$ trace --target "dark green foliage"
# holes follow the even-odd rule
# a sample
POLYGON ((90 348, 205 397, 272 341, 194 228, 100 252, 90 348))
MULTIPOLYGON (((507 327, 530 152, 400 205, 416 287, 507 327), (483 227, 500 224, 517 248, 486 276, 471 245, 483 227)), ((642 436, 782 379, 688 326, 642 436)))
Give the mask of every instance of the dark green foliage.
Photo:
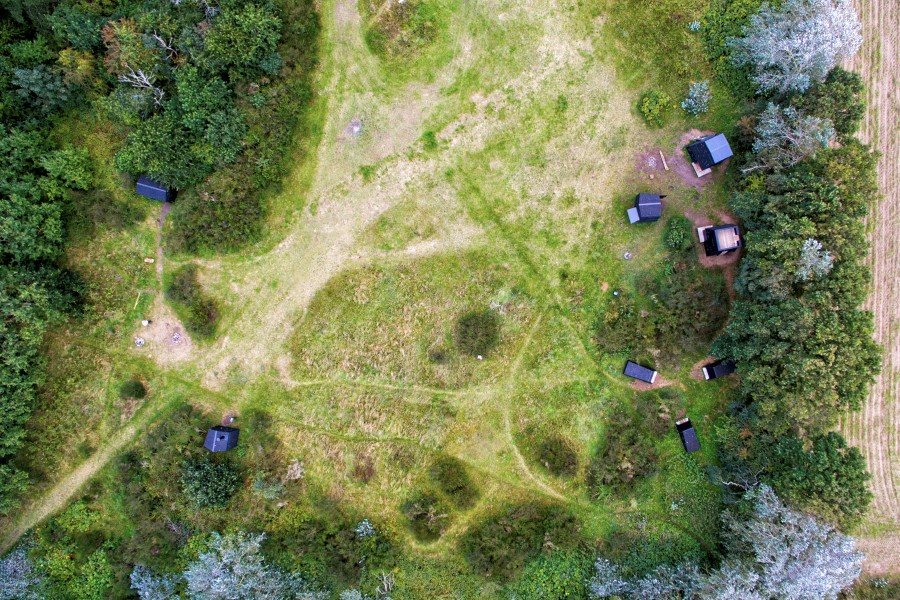
POLYGON ((641 95, 638 105, 639 111, 647 124, 652 127, 662 127, 666 122, 670 112, 674 105, 671 97, 664 93, 656 90, 650 90, 641 95))
POLYGON ((656 467, 657 455, 654 445, 654 439, 664 431, 665 423, 658 415, 659 408, 653 406, 650 396, 642 396, 638 406, 634 407, 621 403, 615 404, 607 409, 605 419, 606 427, 603 435, 590 461, 588 469, 588 484, 594 497, 603 496, 606 492, 605 488, 611 488, 617 491, 628 491, 637 480, 652 473, 656 467))
POLYGON ((212 164, 201 159, 189 148, 195 140, 188 130, 184 128, 175 115, 167 112, 155 115, 137 125, 129 134, 124 147, 116 156, 116 165, 120 170, 135 174, 147 174, 162 184, 176 188, 186 188, 199 182, 211 172, 212 164))
POLYGON ((590 577, 593 560, 589 553, 576 551, 558 551, 543 555, 527 563, 519 576, 509 587, 510 597, 525 600, 585 600, 588 599, 586 582, 590 577))
POLYGON ((469 312, 459 317, 455 326, 454 337, 457 346, 462 352, 471 356, 484 356, 496 345, 499 339, 500 319, 498 315, 491 310, 469 312))
POLYGON ((690 250, 693 246, 693 239, 692 232, 693 226, 690 220, 685 217, 680 215, 675 215, 666 222, 664 233, 664 242, 667 248, 677 253, 682 253, 690 250))
POLYGON ((782 437, 773 447, 767 444, 765 448, 760 448, 761 460, 766 460, 768 474, 764 478, 784 501, 793 506, 845 527, 858 523, 872 499, 872 495, 867 486, 867 482, 870 477, 866 470, 865 460, 857 448, 847 446, 842 436, 834 431, 813 438, 808 449, 804 448, 803 441, 793 436, 782 437))
POLYGON ((733 90, 738 96, 751 97, 755 92, 755 86, 751 80, 747 69, 735 66, 731 59, 728 43, 729 39, 743 36, 743 27, 749 23, 750 17, 758 11, 764 0, 713 0, 701 20, 702 37, 706 50, 707 57, 713 64, 718 79, 733 90))
POLYGON ((241 484, 241 477, 237 470, 226 460, 217 460, 206 455, 201 457, 185 461, 181 469, 181 479, 182 490, 186 498, 196 506, 202 508, 224 508, 241 484))
POLYGON ((846 140, 853 136, 858 129, 865 112, 864 86, 861 75, 836 66, 829 74, 824 82, 812 86, 805 94, 795 97, 791 103, 811 115, 831 120, 840 139, 846 140))
MULTIPOLYGON (((68 88, 55 68, 47 63, 56 56, 49 42, 26 27, 14 28, 0 26, 0 136, 0 311, 5 316, 0 321, 0 514, 5 514, 16 505, 16 496, 24 490, 28 477, 13 465, 13 456, 22 449, 25 438, 24 427, 33 409, 36 387, 42 383, 44 375, 41 348, 46 328, 78 310, 81 284, 72 274, 54 266, 61 254, 66 234, 63 222, 64 209, 71 195, 71 189, 90 186, 90 165, 83 153, 69 149, 59 151, 50 143, 47 129, 55 111, 69 103, 68 88), (29 33, 31 38, 15 39, 29 33)), ((32 4, 6 7, 25 24, 32 16, 40 16, 49 5, 32 4)))
POLYGON ((552 474, 561 477, 573 477, 578 471, 578 453, 570 441, 560 436, 551 433, 541 437, 536 446, 536 456, 539 463, 552 474))
POLYGON ((451 456, 442 455, 429 467, 429 476, 435 485, 449 500, 455 508, 464 509, 472 507, 478 499, 479 493, 477 487, 471 479, 463 462, 451 456))
POLYGON ((747 251, 736 286, 742 297, 735 305, 727 328, 714 347, 716 356, 733 356, 741 367, 744 403, 770 432, 777 434, 800 426, 810 431, 826 431, 843 411, 858 407, 880 365, 880 352, 872 337, 872 315, 857 308, 866 295, 868 275, 864 262, 866 244, 862 218, 877 189, 874 178, 875 157, 856 141, 837 149, 827 149, 782 175, 767 177, 765 190, 756 185, 733 198, 732 207, 747 225, 747 251), (816 239, 835 257, 834 266, 826 275, 803 281, 796 278, 800 245, 808 238, 816 239))
POLYGON ((449 516, 448 511, 438 496, 430 492, 423 492, 415 495, 401 505, 401 511, 408 520, 410 529, 416 539, 422 542, 430 542, 440 538, 448 522, 449 516))
POLYGON ((179 250, 194 252, 205 250, 224 251, 234 249, 258 237, 263 208, 259 194, 248 189, 246 181, 253 176, 250 167, 242 163, 226 170, 215 173, 196 188, 180 196, 172 209, 173 230, 170 239, 173 246, 179 250))
POLYGON ((210 338, 215 332, 219 318, 219 310, 216 302, 205 294, 198 280, 198 269, 196 265, 190 264, 179 269, 173 274, 172 279, 166 289, 166 297, 175 304, 176 310, 182 318, 184 325, 189 332, 202 338, 210 338))
POLYGON ((581 543, 579 524, 575 518, 559 505, 531 503, 516 506, 491 514, 485 520, 469 529, 461 541, 461 549, 471 565, 485 575, 507 581, 515 576, 527 562, 537 557, 547 548, 551 546, 561 550, 576 549, 581 543))
POLYGON ((248 2, 242 6, 238 3, 228 6, 214 21, 204 40, 204 53, 200 61, 215 68, 235 71, 243 76, 252 75, 260 70, 274 76, 278 69, 273 67, 272 56, 276 54, 276 48, 280 37, 281 21, 271 3, 267 2, 254 3, 248 2))
POLYGON ((13 84, 18 90, 19 95, 31 106, 41 113, 47 115, 58 111, 68 106, 72 100, 72 88, 64 79, 60 70, 42 64, 30 69, 16 69, 14 73, 13 84))
POLYGON ((378 3, 372 4, 372 11, 375 15, 365 34, 366 42, 374 53, 384 58, 393 59, 408 58, 434 40, 439 30, 439 26, 443 16, 439 3, 434 0, 408 0, 402 3, 395 3, 385 9, 378 3))
POLYGON ((138 399, 142 399, 146 396, 147 390, 143 383, 138 379, 129 379, 122 383, 119 389, 119 396, 123 399, 131 398, 138 399))
POLYGON ((96 48, 101 44, 100 30, 103 23, 102 17, 86 11, 81 7, 68 4, 60 4, 51 14, 47 16, 47 20, 56 36, 78 50, 91 50, 96 48))

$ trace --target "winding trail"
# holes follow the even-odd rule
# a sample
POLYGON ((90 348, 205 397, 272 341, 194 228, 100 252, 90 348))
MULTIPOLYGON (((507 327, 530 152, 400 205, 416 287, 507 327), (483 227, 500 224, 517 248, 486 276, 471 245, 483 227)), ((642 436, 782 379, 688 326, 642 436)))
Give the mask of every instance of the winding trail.
POLYGON ((144 406, 130 422, 115 433, 102 447, 67 476, 58 482, 21 512, 13 527, 6 533, 0 542, 0 556, 10 549, 22 535, 46 518, 63 509, 68 503, 83 487, 91 479, 116 455, 165 413, 172 403, 162 402, 155 404, 151 402, 144 406))
POLYGON ((866 554, 865 570, 874 575, 900 572, 900 471, 900 408, 897 401, 900 396, 900 237, 896 234, 900 227, 900 93, 900 3, 895 0, 853 0, 862 18, 864 42, 861 52, 845 66, 860 73, 866 83, 868 110, 859 134, 860 139, 876 148, 881 154, 878 164, 878 181, 882 196, 871 206, 868 227, 871 244, 869 262, 873 276, 873 289, 866 306, 875 316, 875 338, 884 348, 884 366, 861 410, 843 417, 841 428, 849 443, 859 446, 866 459, 872 477, 870 484, 874 497, 867 524, 862 527, 859 545, 866 554))

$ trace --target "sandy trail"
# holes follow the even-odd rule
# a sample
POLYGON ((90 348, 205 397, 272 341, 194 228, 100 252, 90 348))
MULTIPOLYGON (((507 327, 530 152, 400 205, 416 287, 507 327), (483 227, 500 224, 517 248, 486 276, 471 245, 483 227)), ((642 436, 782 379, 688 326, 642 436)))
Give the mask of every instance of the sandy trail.
POLYGON ((900 146, 897 127, 900 122, 900 44, 900 4, 895 0, 854 0, 863 22, 864 45, 861 52, 846 66, 861 73, 867 85, 867 113, 858 137, 879 149, 878 180, 883 196, 871 208, 869 227, 871 250, 869 260, 873 275, 873 291, 866 305, 875 315, 875 338, 885 349, 883 370, 861 410, 842 419, 841 429, 850 443, 858 445, 865 456, 872 479, 870 483, 875 499, 869 513, 873 534, 866 535, 867 528, 863 527, 860 545, 867 554, 866 571, 872 574, 899 573, 900 537, 900 411, 896 402, 900 394, 900 262, 900 238, 896 235, 900 224, 900 146))
POLYGON ((120 429, 94 454, 63 479, 58 482, 37 500, 20 513, 21 515, 15 524, 0 541, 0 556, 9 550, 23 534, 46 518, 63 509, 85 484, 94 476, 121 450, 130 444, 138 434, 145 430, 166 408, 167 404, 163 402, 156 404, 152 403, 145 405, 133 420, 120 429))
MULTIPOLYGON (((564 28, 549 28, 537 51, 541 60, 499 89, 475 99, 475 108, 454 120, 439 133, 438 138, 449 140, 450 151, 433 156, 407 152, 421 133, 417 127, 410 129, 410 121, 420 126, 426 112, 423 108, 435 102, 435 93, 474 59, 464 50, 431 87, 412 83, 395 103, 373 109, 378 100, 372 94, 382 85, 373 73, 380 73, 361 36, 361 20, 355 4, 349 0, 339 0, 328 17, 333 78, 325 84, 323 95, 341 105, 329 106, 324 138, 317 153, 318 166, 310 204, 316 211, 307 211, 297 229, 269 253, 243 265, 244 274, 236 290, 239 297, 247 299, 236 321, 202 359, 203 385, 220 390, 233 371, 251 379, 273 368, 284 355, 294 325, 315 295, 335 275, 355 262, 355 241, 367 226, 413 191, 425 189, 428 182, 442 177, 443 172, 458 155, 480 150, 492 135, 513 124, 521 101, 541 87, 551 77, 584 61, 578 41, 559 36, 564 28), (387 124, 385 130, 348 140, 346 124, 364 109, 377 125, 381 114, 403 112, 406 118, 387 124), (361 162, 354 152, 382 162, 367 182, 352 166, 361 162), (509 108, 507 119, 496 116, 509 108), (395 141, 385 144, 386 137, 395 141)), ((364 132, 367 123, 365 114, 362 118, 364 132)))

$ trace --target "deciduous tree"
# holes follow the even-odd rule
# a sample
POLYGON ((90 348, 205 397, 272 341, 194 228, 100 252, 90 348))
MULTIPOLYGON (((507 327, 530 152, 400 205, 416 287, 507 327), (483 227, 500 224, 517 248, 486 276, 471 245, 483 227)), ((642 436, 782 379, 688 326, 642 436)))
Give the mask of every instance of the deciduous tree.
POLYGON ((823 81, 827 75, 838 63, 854 55, 861 45, 861 24, 850 0, 787 0, 777 7, 767 3, 750 19, 750 24, 745 28, 743 37, 734 38, 729 42, 732 52, 732 60, 739 65, 749 66, 760 91, 781 93, 804 92, 813 84, 823 81))

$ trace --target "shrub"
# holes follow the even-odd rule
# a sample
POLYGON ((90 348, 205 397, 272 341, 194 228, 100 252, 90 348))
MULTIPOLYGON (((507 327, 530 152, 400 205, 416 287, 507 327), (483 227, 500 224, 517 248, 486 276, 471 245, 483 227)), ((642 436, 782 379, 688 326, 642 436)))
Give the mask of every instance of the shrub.
POLYGON ((184 495, 195 505, 202 508, 220 508, 225 507, 240 485, 240 476, 233 466, 227 462, 221 462, 215 461, 208 456, 187 461, 182 465, 181 482, 184 495))
POLYGON ((605 433, 590 462, 588 473, 588 485, 595 496, 603 494, 602 486, 608 486, 618 490, 629 489, 635 480, 654 472, 657 456, 651 435, 645 422, 645 416, 622 403, 611 406, 607 413, 605 433))
POLYGON ((85 533, 91 530, 100 518, 100 513, 95 510, 89 509, 85 502, 81 501, 77 501, 71 505, 54 520, 66 533, 75 534, 85 533))
POLYGON ((248 188, 248 182, 253 176, 250 165, 242 163, 214 174, 193 190, 181 195, 173 206, 171 218, 173 226, 168 238, 175 249, 188 252, 233 250, 258 238, 264 209, 260 194, 248 188))
POLYGON ((365 35, 366 42, 375 54, 387 59, 408 58, 434 41, 444 18, 439 3, 429 0, 407 0, 402 3, 393 3, 384 11, 379 2, 374 5, 377 12, 365 35))
POLYGON ((664 233, 664 240, 665 246, 671 250, 679 252, 685 252, 691 249, 693 245, 693 239, 692 232, 693 226, 691 221, 684 216, 678 215, 671 218, 667 221, 664 233))
POLYGON ((576 600, 588 598, 585 583, 591 572, 591 559, 587 554, 575 551, 557 551, 540 557, 527 563, 521 574, 509 588, 510 597, 525 600, 531 599, 552 600, 576 600))
POLYGON ((673 104, 671 97, 664 93, 654 90, 650 90, 642 95, 639 101, 639 111, 646 122, 649 126, 658 128, 665 125, 669 111, 673 104))
POLYGON ((176 304, 176 310, 180 308, 179 314, 182 318, 186 329, 193 334, 203 338, 211 337, 214 333, 219 319, 218 307, 214 300, 206 296, 198 280, 198 269, 196 265, 190 264, 177 270, 174 274, 170 284, 166 287, 166 297, 176 304))
POLYGON ((119 395, 122 400, 131 398, 136 399, 142 399, 146 396, 147 390, 143 383, 137 379, 129 379, 122 383, 119 389, 119 395))
POLYGON ((441 492, 445 494, 456 508, 464 509, 473 506, 479 495, 477 488, 470 478, 465 466, 459 459, 449 456, 441 456, 431 466, 429 470, 429 476, 441 492))
POLYGON ((455 341, 461 351, 471 356, 483 356, 496 345, 499 339, 500 324, 498 315, 491 310, 466 313, 458 319, 455 329, 455 341))
POLYGON ((538 462, 553 475, 563 477, 573 477, 578 471, 578 453, 570 442, 561 436, 550 434, 543 437, 536 447, 538 462))
POLYGON ((468 531, 461 541, 461 548, 468 562, 480 572, 488 576, 509 580, 530 560, 540 555, 543 549, 552 546, 561 549, 574 549, 580 545, 579 526, 575 518, 559 505, 530 503, 511 507, 491 515, 468 531))
POLYGON ((681 103, 681 108, 690 115, 698 115, 708 111, 711 98, 711 93, 708 81, 702 81, 691 83, 686 97, 681 103))
POLYGON ((445 507, 438 496, 430 492, 423 492, 406 501, 402 506, 401 510, 408 520, 410 529, 416 539, 423 542, 430 542, 436 540, 442 535, 446 523, 449 517, 445 507))

